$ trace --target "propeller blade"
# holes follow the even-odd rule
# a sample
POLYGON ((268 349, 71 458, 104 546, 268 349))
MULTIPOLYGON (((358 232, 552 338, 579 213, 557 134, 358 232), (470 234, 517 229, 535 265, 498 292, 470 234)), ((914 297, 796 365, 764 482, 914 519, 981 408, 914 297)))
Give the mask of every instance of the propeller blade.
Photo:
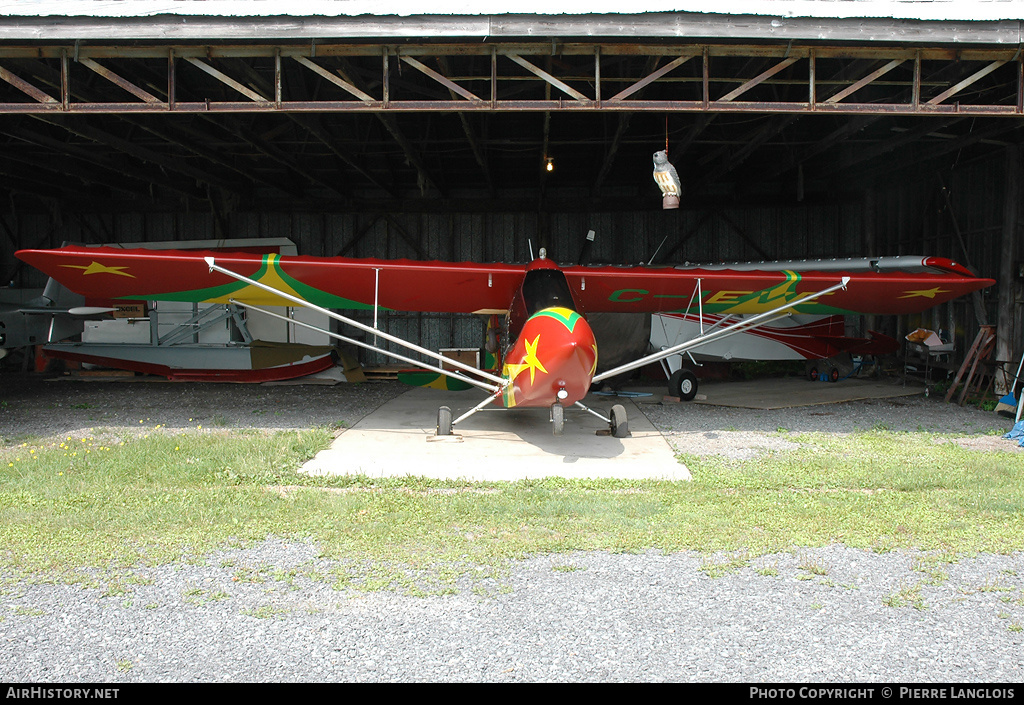
POLYGON ((118 309, 111 307, 96 307, 82 306, 80 307, 74 307, 67 310, 67 313, 74 316, 87 316, 113 312, 118 309))

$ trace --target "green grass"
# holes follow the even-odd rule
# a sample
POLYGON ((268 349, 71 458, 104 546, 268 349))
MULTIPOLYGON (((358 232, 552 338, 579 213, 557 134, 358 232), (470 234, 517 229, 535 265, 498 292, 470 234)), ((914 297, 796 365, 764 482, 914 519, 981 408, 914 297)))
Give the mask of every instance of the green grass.
POLYGON ((890 607, 897 608, 911 606, 918 610, 924 610, 929 608, 921 594, 921 583, 908 586, 902 583, 899 589, 890 594, 883 600, 883 604, 890 607))
MULTIPOLYGON (((219 547, 252 545, 270 536, 317 541, 325 557, 345 562, 345 569, 324 578, 339 586, 417 591, 426 572, 435 591, 448 591, 460 575, 532 554, 590 550, 624 551, 687 550, 737 557, 703 559, 702 569, 710 578, 739 569, 761 554, 839 543, 882 552, 908 547, 929 551, 948 563, 964 553, 1024 550, 1024 455, 967 450, 929 434, 876 430, 839 437, 819 433, 793 436, 801 449, 740 461, 716 457, 683 457, 694 477, 693 482, 544 480, 471 484, 422 479, 312 478, 297 473, 298 466, 331 441, 331 429, 273 433, 197 430, 174 435, 157 430, 137 438, 38 439, 0 448, 0 571, 8 573, 73 572, 86 566, 122 572, 122 581, 104 583, 120 595, 133 580, 127 568, 198 558, 219 547)), ((271 567, 237 567, 236 581, 290 581, 271 567)), ((810 576, 827 574, 828 567, 807 562, 801 566, 810 576)), ((941 581, 936 565, 919 568, 941 581)))

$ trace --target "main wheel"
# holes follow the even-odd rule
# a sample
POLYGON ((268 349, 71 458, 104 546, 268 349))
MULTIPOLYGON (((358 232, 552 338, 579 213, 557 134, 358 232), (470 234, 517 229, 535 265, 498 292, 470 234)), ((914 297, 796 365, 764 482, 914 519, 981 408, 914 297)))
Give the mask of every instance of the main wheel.
POLYGON ((838 381, 840 377, 840 373, 838 368, 832 367, 829 373, 829 380, 834 383, 838 381))
POLYGON ((808 379, 811 381, 818 381, 819 374, 816 366, 811 366, 808 373, 808 379))
POLYGON ((693 399, 697 392, 698 382, 696 377, 691 371, 681 368, 672 374, 669 380, 669 396, 677 397, 684 401, 689 401, 693 399))
POLYGON ((452 435, 452 413, 450 408, 446 406, 441 406, 438 411, 438 415, 436 431, 436 436, 447 436, 452 435))
POLYGON ((625 408, 621 405, 614 405, 611 410, 611 431, 613 437, 620 438, 630 437, 625 408))
POLYGON ((564 408, 561 404, 556 402, 550 408, 553 431, 553 435, 558 436, 563 435, 564 429, 564 408))

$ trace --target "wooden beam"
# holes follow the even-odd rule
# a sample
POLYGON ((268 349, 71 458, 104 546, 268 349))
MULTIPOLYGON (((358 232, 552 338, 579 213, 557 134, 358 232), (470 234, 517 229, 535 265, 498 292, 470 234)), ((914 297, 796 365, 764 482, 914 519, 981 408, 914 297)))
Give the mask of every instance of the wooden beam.
POLYGON ((700 229, 715 213, 710 210, 706 210, 701 216, 679 239, 672 247, 663 254, 657 254, 651 259, 658 262, 672 261, 671 259, 700 229))
POLYGON ((737 97, 748 91, 791 65, 800 59, 798 57, 790 57, 769 68, 757 76, 747 81, 712 103, 721 103, 733 101, 737 97))
POLYGON ((300 56, 294 56, 293 59, 300 64, 314 72, 321 77, 349 93, 361 101, 366 104, 373 104, 379 102, 371 96, 350 83, 323 68, 306 57, 300 56))
MULTIPOLYGON (((337 157, 356 171, 364 178, 391 196, 395 195, 392 189, 382 183, 360 165, 350 156, 339 149, 333 140, 322 127, 318 116, 304 114, 286 113, 291 120, 306 130, 331 151, 337 157)), ((271 89, 265 78, 244 62, 238 62, 240 71, 246 74, 248 80, 261 90, 267 91, 271 89)), ((341 189, 336 185, 321 180, 317 177, 307 174, 304 169, 288 166, 313 182, 319 183, 347 198, 349 194, 341 189)))
POLYGON ((772 256, 765 252, 747 233, 723 212, 720 211, 716 214, 739 235, 744 241, 748 243, 763 260, 772 260, 772 256))
POLYGON ((335 256, 340 257, 348 256, 349 251, 353 249, 358 243, 380 220, 384 218, 384 213, 377 213, 370 222, 360 229, 349 241, 338 250, 335 256))
MULTIPOLYGON (((616 131, 611 145, 607 151, 600 170, 591 190, 592 195, 596 197, 613 164, 623 138, 629 126, 633 113, 627 112, 619 114, 616 131)), ((657 61, 656 56, 648 59, 644 73, 650 76, 657 61)), ((639 84, 634 84, 635 90, 629 90, 628 95, 641 91, 652 81, 648 81, 643 86, 635 87, 639 84)), ((622 93, 609 100, 615 100, 622 96, 622 93)))
POLYGON ((550 85, 560 90, 576 100, 582 102, 590 102, 590 98, 572 88, 549 73, 541 69, 514 53, 506 53, 505 56, 540 78, 550 85))
MULTIPOLYGON (((463 112, 459 112, 458 115, 467 139, 473 152, 475 160, 480 168, 487 183, 490 197, 494 198, 496 195, 495 187, 488 162, 485 153, 470 124, 468 116, 463 112)), ((451 74, 446 57, 438 57, 438 63, 444 73, 451 74)))
MULTIPOLYGON (((425 164, 418 152, 405 136, 392 115, 386 115, 378 112, 374 114, 379 121, 392 136, 405 154, 409 162, 418 173, 419 179, 422 183, 435 189, 444 197, 445 191, 438 184, 425 164)), ((342 66, 337 71, 345 80, 358 87, 358 81, 354 80, 355 71, 342 59, 342 66)), ((383 59, 385 66, 385 82, 384 86, 385 104, 389 99, 389 84, 387 80, 387 54, 385 53, 383 59)))
POLYGON ((691 54, 678 57, 672 61, 623 90, 614 96, 608 99, 609 103, 620 101, 642 89, 684 63, 696 55, 691 54))
POLYGON ((994 61, 987 66, 974 73, 933 98, 927 101, 926 105, 938 105, 944 102, 948 98, 974 83, 978 80, 989 74, 1007 62, 1003 60, 994 61))
POLYGON ((904 59, 896 59, 891 61, 844 89, 822 102, 829 104, 834 104, 839 102, 856 91, 897 67, 905 61, 904 59))
POLYGON ((1 66, 0 67, 0 79, 6 82, 35 100, 40 103, 49 104, 57 104, 60 102, 46 93, 20 78, 1 66))
MULTIPOLYGON (((1022 151, 1019 144, 1007 146, 1004 161, 1004 185, 1001 242, 998 276, 998 299, 996 360, 1012 361, 1019 358, 1015 355, 1015 344, 1020 338, 1020 332, 1014 330, 1014 320, 1017 307, 1015 299, 1016 282, 1014 272, 1019 254, 1018 242, 1020 206, 1022 195, 1022 151)), ((1006 389, 1005 380, 996 380, 1003 383, 997 392, 1003 394, 1010 392, 1016 393, 1016 389, 1006 389)))
POLYGON ((435 71, 412 57, 401 55, 400 58, 402 61, 443 85, 452 93, 456 94, 469 101, 476 103, 483 103, 483 100, 471 92, 460 86, 443 75, 435 71))
POLYGON ((185 60, 219 81, 230 87, 247 98, 255 102, 268 103, 272 103, 272 101, 250 89, 234 79, 228 76, 214 67, 194 57, 185 57, 185 60))
POLYGON ((419 243, 393 215, 385 212, 384 217, 395 227, 398 232, 400 237, 410 246, 420 260, 428 259, 419 243))
POLYGON ((164 101, 156 97, 93 60, 88 58, 80 58, 79 63, 93 71, 143 101, 149 103, 164 103, 164 101))

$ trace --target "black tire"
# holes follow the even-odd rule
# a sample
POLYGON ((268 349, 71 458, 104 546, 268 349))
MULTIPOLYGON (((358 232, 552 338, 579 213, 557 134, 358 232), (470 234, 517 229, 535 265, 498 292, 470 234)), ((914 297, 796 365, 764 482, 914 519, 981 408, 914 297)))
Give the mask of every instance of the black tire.
POLYGON ((832 367, 829 373, 829 381, 833 383, 837 382, 840 377, 840 373, 838 368, 832 367))
POLYGON ((813 366, 809 368, 808 377, 809 381, 818 381, 819 375, 817 367, 813 366))
POLYGON ((551 418, 553 430, 553 435, 560 436, 564 434, 564 408, 561 404, 557 402, 551 406, 551 418))
POLYGON ((679 369, 670 376, 669 383, 669 396, 677 397, 684 401, 690 401, 696 396, 698 384, 697 378, 691 371, 684 369, 679 369))
POLYGON ((629 437, 628 422, 625 409, 622 405, 614 405, 611 410, 610 419, 611 417, 611 432, 613 437, 620 438, 629 437))
POLYGON ((452 435, 452 413, 450 408, 446 406, 441 406, 438 411, 438 417, 436 431, 436 436, 448 436, 452 435))

